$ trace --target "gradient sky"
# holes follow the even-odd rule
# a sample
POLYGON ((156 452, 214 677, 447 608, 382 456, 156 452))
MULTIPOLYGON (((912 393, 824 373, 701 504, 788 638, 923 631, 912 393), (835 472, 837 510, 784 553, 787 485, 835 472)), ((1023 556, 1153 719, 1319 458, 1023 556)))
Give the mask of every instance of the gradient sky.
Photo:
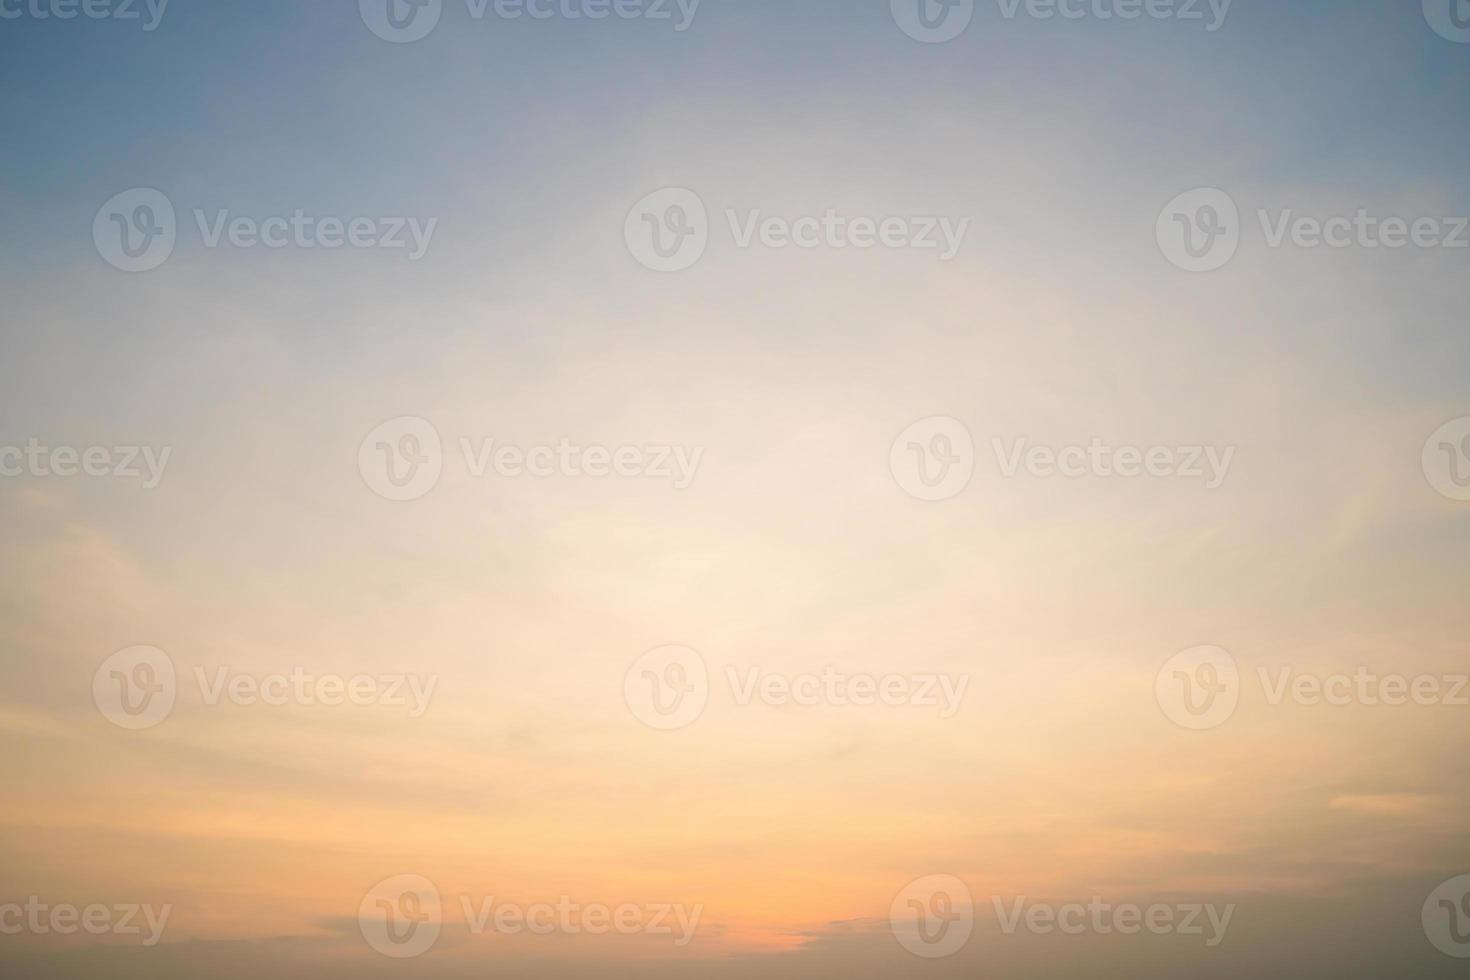
POLYGON ((1429 433, 1470 411, 1470 251, 1266 248, 1254 211, 1470 215, 1470 46, 1444 40, 1409 0, 1236 0, 1225 25, 1008 19, 982 1, 966 34, 939 46, 905 37, 882 0, 704 0, 693 23, 471 20, 454 0, 428 39, 398 46, 371 35, 351 2, 173 0, 156 32, 117 22, 0 21, 0 445, 171 445, 174 455, 156 490, 117 480, 0 478, 0 901, 172 903, 165 944, 0 935, 0 970, 29 977, 632 977, 1461 976, 1420 931, 1424 895, 1470 866, 1467 708, 1270 706, 1254 696, 1218 731, 1181 730, 1154 703, 1154 673, 1180 649, 1215 643, 1254 670, 1465 673, 1470 510, 1430 490, 1419 457, 1429 433), (473 937, 450 915, 435 951, 405 963, 377 957, 358 935, 358 901, 380 879, 424 874, 447 896, 704 904, 699 939, 679 951, 644 938, 473 937), (740 706, 718 688, 697 725, 658 733, 629 715, 623 673, 644 651, 671 642, 696 648, 712 667, 968 674, 969 696, 954 719, 912 709, 740 706), (376 424, 402 415, 431 419, 452 449, 458 438, 702 447, 698 480, 683 492, 656 481, 471 478, 455 457, 428 498, 403 505, 375 497, 357 470, 358 445, 376 424), (440 686, 423 718, 378 708, 209 706, 187 688, 168 722, 140 733, 109 725, 91 700, 92 674, 112 652, 141 643, 163 648, 182 669, 435 674, 440 686), (921 253, 735 249, 723 209, 971 217, 969 242, 952 263, 921 253), (1000 935, 988 899, 1235 902, 1230 941, 1208 952, 1183 939, 1000 935), (428 254, 203 249, 188 211, 415 216, 439 219, 428 254), (1229 481, 1001 479, 989 442, 1234 445, 1229 481), (648 272, 623 247, 623 217, 644 194, 669 185, 697 190, 717 228, 703 261, 677 276, 648 272), (1174 195, 1201 186, 1225 188, 1247 214, 1246 241, 1226 269, 1190 276, 1159 254, 1155 218, 1174 195), (961 877, 982 905, 973 943, 951 960, 915 960, 890 935, 889 903, 909 881, 933 873, 961 877), (894 435, 936 414, 964 419, 980 450, 972 485, 942 505, 905 496, 887 467, 894 435), (180 210, 179 248, 159 270, 127 276, 99 258, 90 229, 102 202, 131 187, 160 188, 180 210))

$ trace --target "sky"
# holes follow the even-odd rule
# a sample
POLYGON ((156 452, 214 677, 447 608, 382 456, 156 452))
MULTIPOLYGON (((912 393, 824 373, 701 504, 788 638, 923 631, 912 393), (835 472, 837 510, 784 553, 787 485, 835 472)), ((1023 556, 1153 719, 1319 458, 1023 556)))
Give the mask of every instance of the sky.
POLYGON ((517 18, 512 0, 132 3, 0 0, 0 973, 25 978, 604 978, 1461 976, 1470 950, 1467 557, 1470 552, 1470 192, 1470 10, 1434 0, 1162 4, 1131 20, 1128 0, 1044 3, 853 0, 558 0, 517 18))

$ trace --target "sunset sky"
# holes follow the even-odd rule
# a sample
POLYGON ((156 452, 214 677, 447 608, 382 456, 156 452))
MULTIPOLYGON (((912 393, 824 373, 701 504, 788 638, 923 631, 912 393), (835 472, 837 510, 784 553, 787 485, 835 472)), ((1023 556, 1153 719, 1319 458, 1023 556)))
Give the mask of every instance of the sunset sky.
POLYGON ((668 18, 481 17, 456 0, 420 41, 382 40, 354 2, 172 0, 159 21, 38 18, 16 0, 1 3, 0 149, 0 447, 138 447, 139 476, 0 475, 0 902, 170 906, 162 939, 0 929, 0 974, 29 978, 612 978, 1464 976, 1420 925, 1427 895, 1470 868, 1468 704, 1270 703, 1279 673, 1453 678, 1470 672, 1470 503, 1435 490, 1433 433, 1470 413, 1470 247, 1272 247, 1258 215, 1470 215, 1470 46, 1437 33, 1416 1, 1236 0, 1224 21, 1039 18, 981 0, 964 32, 941 44, 913 39, 886 0, 707 0, 668 18), (925 249, 742 246, 731 218, 828 213, 970 222, 953 259, 925 249), (1089 902, 1234 905, 1228 936, 1006 933, 996 904, 1089 902), (435 220, 426 249, 212 246, 196 218, 291 216, 435 220), (694 936, 475 933, 464 912, 494 902, 700 908, 694 936), (1005 453, 1025 445, 1229 448, 1224 479, 1006 474, 1005 453), (741 702, 741 683, 827 673, 964 683, 957 705, 741 702), (1184 272, 1156 235, 1162 208, 1194 188, 1220 188, 1240 208, 1239 252, 1217 271, 1184 272), (895 897, 927 875, 959 878, 974 898, 974 937, 953 956, 929 959, 895 941, 895 897), (688 189, 708 208, 708 249, 690 269, 653 272, 624 238, 641 199, 664 188, 688 189), (443 932, 422 957, 383 957, 365 938, 359 907, 380 883, 407 874, 433 882, 443 932), (1239 663, 1238 708, 1203 731, 1176 724, 1155 690, 1173 656, 1204 645, 1239 663), (93 237, 117 194, 156 189, 178 212, 174 252, 151 271, 121 272, 93 237), (934 417, 958 420, 973 440, 973 477, 945 500, 918 500, 892 460, 901 432, 934 417), (97 702, 115 653, 158 649, 175 668, 176 702, 159 724, 129 730, 97 702), (476 473, 473 452, 493 446, 638 448, 644 476, 476 473), (433 425, 442 474, 415 500, 386 500, 370 466, 383 424, 410 417, 433 425), (636 703, 648 651, 694 650, 707 669, 706 706, 689 724, 661 730, 636 703), (379 704, 210 697, 213 684, 294 674, 376 682, 379 704), (649 462, 661 450, 692 467, 682 488, 649 462), (142 449, 170 451, 152 488, 142 449))

